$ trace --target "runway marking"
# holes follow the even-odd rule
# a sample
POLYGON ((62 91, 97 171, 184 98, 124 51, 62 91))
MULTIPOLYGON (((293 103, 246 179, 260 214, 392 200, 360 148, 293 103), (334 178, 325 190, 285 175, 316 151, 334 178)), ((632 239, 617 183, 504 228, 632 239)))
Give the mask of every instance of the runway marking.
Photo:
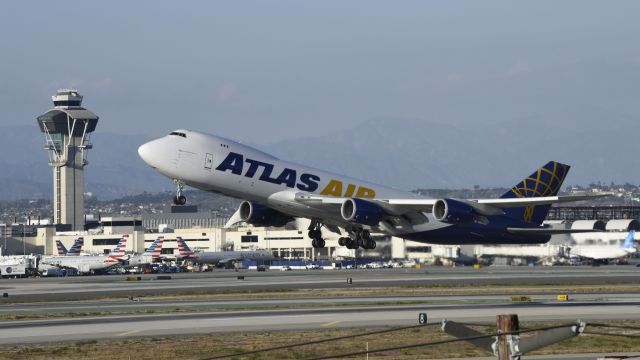
POLYGON ((114 336, 121 337, 122 337, 134 334, 135 333, 141 332, 143 330, 132 330, 130 331, 125 332, 118 334, 117 334, 114 336))
POLYGON ((332 321, 334 322, 330 322, 319 325, 322 327, 328 327, 336 325, 342 322, 343 321, 332 321))

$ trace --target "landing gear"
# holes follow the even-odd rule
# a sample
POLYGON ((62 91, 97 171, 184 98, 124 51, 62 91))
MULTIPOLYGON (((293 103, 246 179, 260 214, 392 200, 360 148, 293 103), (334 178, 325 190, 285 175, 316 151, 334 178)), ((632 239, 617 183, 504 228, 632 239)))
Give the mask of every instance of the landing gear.
POLYGON ((312 246, 315 248, 324 248, 326 244, 325 240, 322 237, 321 226, 322 228, 322 223, 316 220, 312 220, 310 225, 309 228, 308 235, 312 240, 312 246))
POLYGON ((183 195, 184 191, 184 182, 181 180, 174 179, 173 181, 177 188, 176 197, 175 195, 172 202, 176 205, 185 205, 187 200, 185 196, 183 195))
POLYGON ((369 230, 358 228, 354 228, 349 231, 350 237, 345 237, 339 238, 338 242, 340 246, 345 246, 349 249, 356 249, 360 247, 364 249, 369 250, 375 249, 377 245, 375 241, 371 239, 369 230))

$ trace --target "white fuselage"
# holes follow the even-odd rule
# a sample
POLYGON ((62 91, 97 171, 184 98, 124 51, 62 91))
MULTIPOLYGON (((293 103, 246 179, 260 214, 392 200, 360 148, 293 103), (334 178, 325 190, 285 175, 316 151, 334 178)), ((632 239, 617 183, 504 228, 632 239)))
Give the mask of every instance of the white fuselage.
POLYGON ((267 251, 263 250, 245 250, 241 251, 232 251, 210 252, 202 252, 196 253, 189 258, 200 264, 213 264, 226 263, 246 260, 253 261, 269 261, 274 259, 273 255, 267 251))
POLYGON ((40 259, 39 266, 40 270, 45 270, 48 268, 62 268, 75 269, 82 273, 86 273, 111 267, 119 263, 119 261, 113 258, 106 256, 45 256, 40 259))
MULTIPOLYGON (((255 149, 224 138, 192 131, 176 130, 185 136, 169 135, 142 145, 139 149, 139 154, 148 165, 167 177, 184 181, 188 185, 202 190, 220 193, 265 205, 291 216, 311 218, 322 218, 325 222, 344 227, 347 223, 340 215, 340 211, 330 212, 302 204, 294 200, 296 193, 303 192, 337 197, 390 198, 416 199, 421 197, 416 194, 285 161, 255 149)), ((419 225, 402 229, 403 232, 414 232, 449 226, 443 222, 429 221, 419 225)))
POLYGON ((636 248, 623 248, 619 246, 593 245, 575 245, 577 246, 572 246, 570 252, 571 256, 579 256, 579 257, 597 260, 612 260, 626 257, 636 253, 636 248))

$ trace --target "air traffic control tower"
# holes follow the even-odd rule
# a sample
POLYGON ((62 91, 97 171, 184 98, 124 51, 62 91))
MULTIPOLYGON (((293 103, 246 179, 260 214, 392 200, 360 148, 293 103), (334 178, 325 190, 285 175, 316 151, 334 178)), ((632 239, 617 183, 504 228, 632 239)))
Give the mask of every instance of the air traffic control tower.
POLYGON ((49 151, 49 164, 53 170, 53 186, 54 194, 53 198, 54 214, 53 219, 55 225, 65 224, 69 230, 80 231, 84 230, 84 175, 83 170, 87 163, 86 157, 88 151, 92 146, 89 140, 91 133, 97 128, 98 116, 81 106, 83 97, 75 89, 60 89, 52 98, 55 107, 37 118, 40 129, 45 135, 45 141, 44 149, 49 151))

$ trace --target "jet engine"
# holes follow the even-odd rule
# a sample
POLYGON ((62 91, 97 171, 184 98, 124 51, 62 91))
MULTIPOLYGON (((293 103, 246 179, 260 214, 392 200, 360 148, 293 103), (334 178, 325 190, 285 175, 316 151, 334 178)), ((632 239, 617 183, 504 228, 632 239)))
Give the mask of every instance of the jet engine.
POLYGON ((263 205, 254 203, 247 201, 241 203, 239 210, 241 221, 257 226, 264 226, 281 227, 293 220, 293 217, 289 216, 263 205))
POLYGON ((433 214, 436 220, 449 223, 461 223, 473 220, 474 216, 474 209, 469 205, 462 201, 451 199, 438 199, 433 206, 433 214))
POLYGON ((341 207, 341 214, 344 220, 372 226, 376 225, 381 221, 385 214, 384 210, 379 206, 372 202, 357 198, 351 198, 344 201, 341 207))

